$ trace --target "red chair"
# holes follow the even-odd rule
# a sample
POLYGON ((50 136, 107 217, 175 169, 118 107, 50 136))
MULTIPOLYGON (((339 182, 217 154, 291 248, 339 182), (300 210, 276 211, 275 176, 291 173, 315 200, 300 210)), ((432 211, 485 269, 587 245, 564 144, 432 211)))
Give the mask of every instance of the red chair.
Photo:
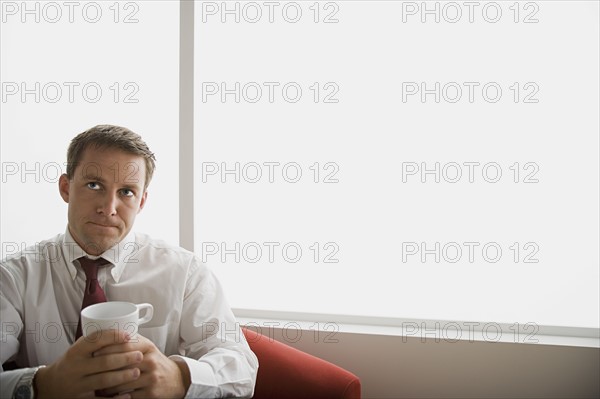
POLYGON ((303 352, 249 329, 242 329, 251 348, 259 360, 259 367, 254 395, 255 399, 351 399, 361 399, 361 386, 359 378, 353 374, 331 363, 303 352))

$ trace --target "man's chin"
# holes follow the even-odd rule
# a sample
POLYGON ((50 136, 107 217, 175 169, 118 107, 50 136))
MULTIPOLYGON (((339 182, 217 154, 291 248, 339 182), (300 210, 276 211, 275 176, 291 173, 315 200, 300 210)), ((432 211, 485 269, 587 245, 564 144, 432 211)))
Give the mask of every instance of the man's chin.
POLYGON ((97 256, 101 254, 118 243, 120 239, 119 235, 112 233, 114 234, 105 234, 107 235, 97 234, 91 235, 87 237, 86 248, 83 248, 86 252, 92 255, 97 256))
POLYGON ((94 256, 99 256, 117 243, 116 241, 102 242, 104 241, 91 241, 83 248, 86 253, 87 253, 94 256))

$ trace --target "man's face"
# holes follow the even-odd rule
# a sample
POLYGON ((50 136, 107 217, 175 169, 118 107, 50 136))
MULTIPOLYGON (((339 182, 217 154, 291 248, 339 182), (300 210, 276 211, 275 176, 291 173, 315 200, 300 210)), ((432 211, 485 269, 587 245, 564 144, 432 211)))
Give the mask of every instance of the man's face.
POLYGON ((59 181, 59 188, 61 196, 68 204, 68 219, 69 231, 77 243, 90 255, 99 255, 123 239, 130 231, 137 215, 144 206, 147 194, 144 189, 145 171, 145 161, 142 157, 111 148, 97 149, 92 145, 85 150, 71 181, 66 175, 62 175, 59 181))

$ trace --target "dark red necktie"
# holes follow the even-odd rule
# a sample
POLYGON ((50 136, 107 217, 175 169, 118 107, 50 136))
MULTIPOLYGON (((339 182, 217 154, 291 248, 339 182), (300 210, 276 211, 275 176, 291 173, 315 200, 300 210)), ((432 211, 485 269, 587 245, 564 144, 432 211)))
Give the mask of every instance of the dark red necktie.
MULTIPOLYGON (((98 267, 108 264, 109 262, 102 258, 100 258, 93 260, 86 257, 82 257, 78 259, 82 268, 85 272, 86 278, 85 288, 81 310, 91 305, 107 301, 105 294, 100 285, 97 279, 98 267)), ((82 334, 81 318, 80 316, 75 339, 77 340, 82 334)))

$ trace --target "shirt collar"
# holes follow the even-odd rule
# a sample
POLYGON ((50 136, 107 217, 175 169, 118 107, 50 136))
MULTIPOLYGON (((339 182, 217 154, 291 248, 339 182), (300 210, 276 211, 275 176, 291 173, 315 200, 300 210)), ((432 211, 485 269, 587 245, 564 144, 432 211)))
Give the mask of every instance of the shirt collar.
POLYGON ((135 241, 135 233, 131 230, 121 241, 105 251, 99 256, 93 256, 88 254, 80 247, 72 236, 67 225, 62 244, 63 248, 63 252, 68 270, 72 278, 75 279, 78 270, 73 261, 83 256, 86 256, 92 259, 103 258, 115 266, 111 268, 111 274, 114 280, 118 282, 125 269, 127 263, 125 260, 133 249, 137 248, 135 241))

